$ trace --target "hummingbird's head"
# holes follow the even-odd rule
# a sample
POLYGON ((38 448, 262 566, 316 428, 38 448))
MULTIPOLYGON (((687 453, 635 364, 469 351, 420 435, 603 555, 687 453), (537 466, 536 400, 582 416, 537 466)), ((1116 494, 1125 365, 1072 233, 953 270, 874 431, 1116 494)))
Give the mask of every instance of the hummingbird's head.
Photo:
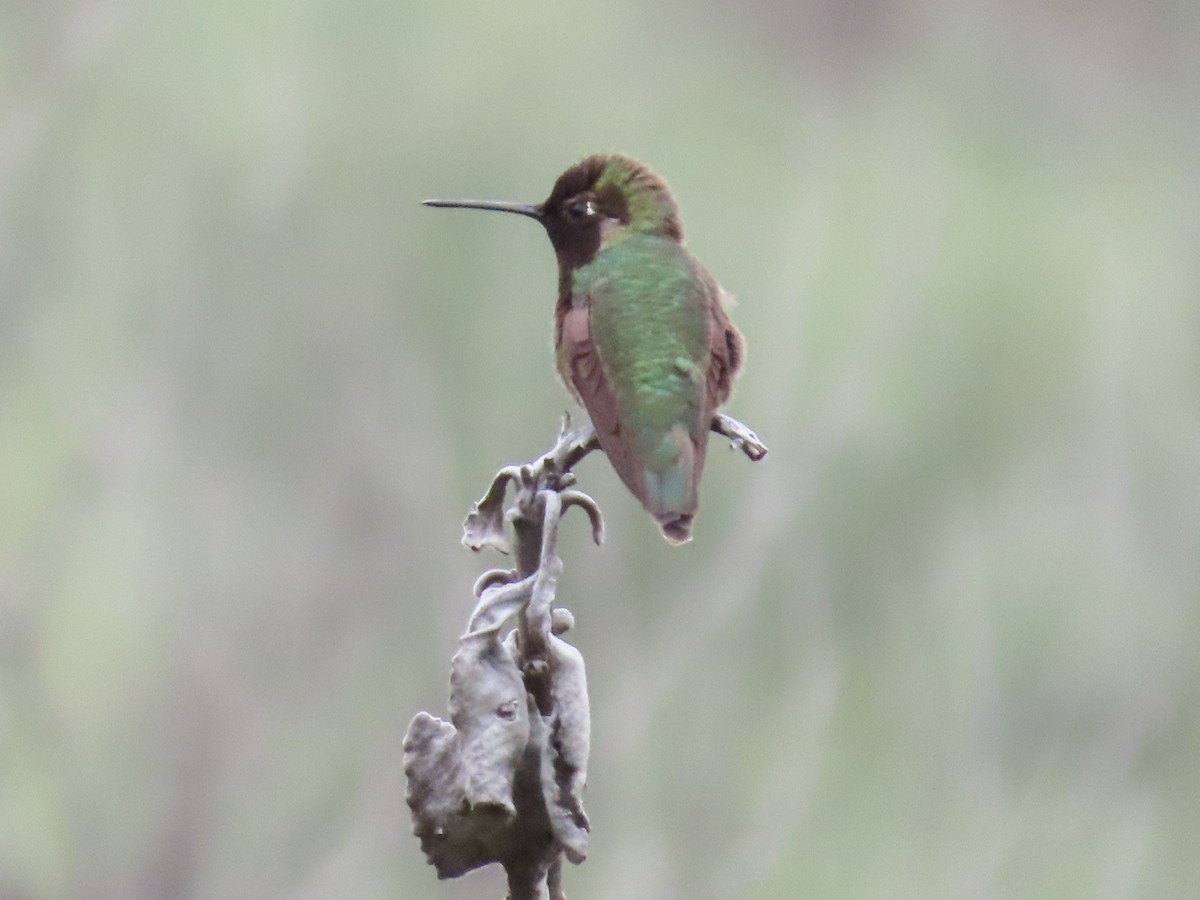
POLYGON ((592 155, 566 171, 558 178, 550 195, 538 208, 561 265, 570 268, 587 263, 601 249, 630 233, 657 234, 681 243, 683 238, 682 227, 675 201, 665 183, 645 165, 627 155, 592 155))
POLYGON ((458 200, 427 200, 425 205, 483 209, 515 213, 537 219, 546 228, 562 269, 571 269, 587 263, 603 248, 631 233, 656 234, 681 243, 683 234, 677 206, 666 184, 645 165, 626 155, 598 154, 589 157, 564 172, 557 180, 550 195, 543 203, 535 205, 490 201, 458 200))

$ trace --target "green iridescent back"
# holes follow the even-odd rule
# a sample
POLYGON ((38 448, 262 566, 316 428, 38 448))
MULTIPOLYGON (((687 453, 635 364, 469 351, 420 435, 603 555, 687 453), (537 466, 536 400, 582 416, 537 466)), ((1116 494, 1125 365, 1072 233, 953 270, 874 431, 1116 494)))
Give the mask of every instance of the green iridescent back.
POLYGON ((596 255, 592 262, 574 271, 572 290, 577 299, 590 298, 590 332, 635 451, 653 471, 672 462, 663 455, 662 436, 679 423, 690 434, 702 438, 708 422, 701 422, 709 341, 708 299, 694 259, 674 240, 651 234, 637 233, 631 229, 596 255))

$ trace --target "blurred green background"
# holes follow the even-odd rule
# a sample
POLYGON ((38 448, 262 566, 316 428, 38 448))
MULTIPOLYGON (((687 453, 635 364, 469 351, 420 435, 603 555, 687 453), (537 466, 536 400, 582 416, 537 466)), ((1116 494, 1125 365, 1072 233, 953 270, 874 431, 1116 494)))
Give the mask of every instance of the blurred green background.
POLYGON ((730 410, 760 432, 773 452, 757 466, 713 443, 694 544, 671 550, 598 455, 578 470, 610 521, 606 546, 591 547, 583 519, 565 523, 563 602, 576 613, 594 704, 591 859, 566 873, 572 898, 1192 898, 1200 880, 1200 163, 1200 8, 1193 2, 849 2, 569 3, 9 1, 0 12, 0 898, 500 898, 498 870, 438 884, 410 834, 399 756, 403 732, 416 710, 445 711, 447 670, 479 570, 501 562, 460 548, 460 522, 497 467, 542 453, 570 401, 554 379, 550 341, 555 261, 541 229, 523 220, 421 209, 427 195, 542 200, 558 172, 594 150, 624 150, 658 168, 679 197, 693 250, 734 295, 750 361, 730 410))

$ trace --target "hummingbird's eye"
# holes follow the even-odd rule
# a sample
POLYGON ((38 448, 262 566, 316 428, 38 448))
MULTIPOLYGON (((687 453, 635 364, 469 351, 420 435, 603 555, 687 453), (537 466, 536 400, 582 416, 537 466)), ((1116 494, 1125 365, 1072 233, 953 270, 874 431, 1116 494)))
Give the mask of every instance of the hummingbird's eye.
POLYGON ((575 222, 582 222, 596 213, 596 207, 592 201, 579 199, 572 202, 565 208, 565 212, 568 218, 575 222))

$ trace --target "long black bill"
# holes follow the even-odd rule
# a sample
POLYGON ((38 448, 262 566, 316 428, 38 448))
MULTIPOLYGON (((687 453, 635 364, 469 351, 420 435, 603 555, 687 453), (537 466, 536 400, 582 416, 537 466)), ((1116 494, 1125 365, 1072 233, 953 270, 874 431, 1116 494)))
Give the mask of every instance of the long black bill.
POLYGON ((462 208, 488 210, 518 214, 540 220, 543 216, 543 212, 540 206, 528 204, 494 201, 461 200, 429 199, 423 201, 423 205, 441 208, 462 208))

